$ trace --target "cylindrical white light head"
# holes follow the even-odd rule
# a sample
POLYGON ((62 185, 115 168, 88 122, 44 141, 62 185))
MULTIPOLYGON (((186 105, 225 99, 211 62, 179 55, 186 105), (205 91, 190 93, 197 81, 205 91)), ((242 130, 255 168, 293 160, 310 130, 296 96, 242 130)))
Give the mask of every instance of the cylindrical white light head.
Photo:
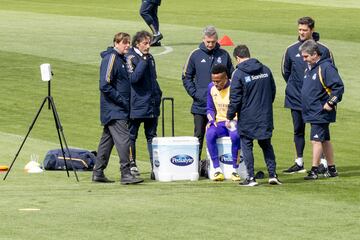
POLYGON ((42 81, 50 81, 52 78, 51 65, 49 63, 45 63, 40 65, 41 77, 42 81))

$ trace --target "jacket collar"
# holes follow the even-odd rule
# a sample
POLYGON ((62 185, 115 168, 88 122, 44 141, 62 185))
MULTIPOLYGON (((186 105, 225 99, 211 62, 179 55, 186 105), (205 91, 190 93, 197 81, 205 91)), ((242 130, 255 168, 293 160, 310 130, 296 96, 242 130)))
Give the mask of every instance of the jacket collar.
POLYGON ((133 48, 136 54, 137 53, 141 58, 143 55, 143 53, 137 48, 135 47, 133 48))

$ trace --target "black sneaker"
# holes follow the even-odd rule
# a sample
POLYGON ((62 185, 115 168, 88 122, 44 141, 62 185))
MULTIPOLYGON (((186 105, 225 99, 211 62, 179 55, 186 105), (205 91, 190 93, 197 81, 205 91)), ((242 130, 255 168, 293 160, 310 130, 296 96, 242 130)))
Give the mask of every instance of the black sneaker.
POLYGON ((130 171, 133 176, 140 176, 140 172, 137 167, 138 166, 134 166, 130 168, 130 171))
POLYGON ((285 170, 283 170, 283 173, 287 174, 300 173, 306 172, 306 171, 303 166, 299 166, 297 163, 293 163, 295 164, 289 168, 285 170))
POLYGON ((324 176, 325 176, 328 170, 324 165, 325 164, 319 164, 318 169, 318 173, 320 174, 324 174, 324 176))
POLYGON ((150 44, 151 46, 155 46, 153 45, 157 43, 163 38, 163 36, 160 32, 160 34, 155 36, 156 35, 154 35, 152 40, 150 44))
POLYGON ((135 160, 131 160, 130 163, 130 172, 132 175, 138 177, 136 176, 140 176, 140 172, 137 167, 136 161, 135 160))
POLYGON ((246 178, 243 182, 239 183, 240 186, 244 186, 249 187, 257 186, 258 184, 255 179, 256 178, 250 177, 252 178, 246 178))
POLYGON ((329 168, 324 175, 325 177, 329 177, 329 178, 333 177, 337 177, 338 176, 338 172, 337 172, 336 168, 331 168, 331 169, 329 168))
POLYGON ((136 178, 136 177, 129 173, 125 174, 121 174, 121 178, 120 183, 124 185, 131 184, 137 184, 143 182, 144 180, 140 178, 136 178))
POLYGON ((156 42, 151 45, 153 47, 161 47, 161 42, 159 41, 160 42, 156 42))
POLYGON ((308 176, 306 176, 305 175, 304 180, 314 180, 318 179, 318 175, 317 172, 311 170, 311 171, 308 172, 308 176))
POLYGON ((278 177, 276 174, 274 177, 270 177, 268 181, 269 184, 274 185, 281 185, 282 183, 278 178, 278 177))
POLYGON ((111 180, 104 176, 105 175, 99 176, 94 175, 92 176, 92 180, 93 182, 106 183, 113 183, 116 181, 111 180))

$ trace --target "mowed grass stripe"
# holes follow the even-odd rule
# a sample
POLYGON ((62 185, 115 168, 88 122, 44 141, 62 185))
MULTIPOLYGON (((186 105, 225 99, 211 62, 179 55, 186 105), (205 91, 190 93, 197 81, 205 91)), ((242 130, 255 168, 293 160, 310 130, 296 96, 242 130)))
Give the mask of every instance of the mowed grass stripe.
MULTIPOLYGON (((111 36, 117 31, 127 31, 133 33, 142 26, 139 22, 120 21, 105 19, 82 17, 69 17, 56 15, 15 12, 2 12, 0 24, 4 33, 4 37, 0 39, 0 50, 29 54, 36 56, 98 66, 100 59, 99 52, 111 44, 111 36), (18 38, 18 32, 22 32, 23 37, 18 38), (52 44, 56 41, 56 47, 52 44), (24 20, 27 24, 23 24, 24 20)), ((237 31, 226 29, 219 29, 220 36, 229 35, 235 43, 247 43, 251 49, 253 56, 258 58, 273 70, 279 89, 278 93, 283 95, 284 83, 280 73, 281 59, 286 47, 296 40, 296 28, 294 28, 294 36, 290 36, 242 31, 237 31), (271 42, 271 47, 264 48, 264 42, 271 42)), ((184 26, 163 24, 162 27, 167 36, 163 43, 172 47, 174 51, 166 55, 156 56, 159 79, 165 76, 175 84, 179 84, 182 68, 190 51, 198 46, 201 39, 201 28, 188 27, 184 26), (184 32, 188 34, 180 34, 184 32)), ((337 65, 346 85, 346 91, 347 97, 343 99, 351 109, 359 109, 360 96, 356 94, 360 89, 360 85, 355 81, 356 73, 350 70, 360 64, 360 60, 356 54, 360 48, 360 44, 333 40, 329 40, 327 35, 322 33, 323 24, 317 27, 321 34, 321 41, 331 48, 334 54, 337 65)), ((152 48, 154 54, 161 52, 164 48, 152 48)), ((227 51, 232 52, 232 47, 226 47, 227 51)))
MULTIPOLYGON (((3 69, 10 68, 9 75, 4 78, 11 82, 13 76, 20 77, 22 82, 17 81, 9 85, 9 93, 19 91, 28 98, 23 100, 32 108, 25 108, 13 109, 13 103, 17 101, 12 94, 7 95, 10 104, 5 106, 4 111, 13 116, 5 119, 4 123, 27 114, 31 120, 46 90, 46 86, 38 80, 39 76, 38 65, 44 61, 52 62, 55 75, 53 89, 65 129, 73 136, 73 132, 81 132, 72 137, 76 145, 91 148, 96 148, 96 140, 100 133, 98 121, 98 94, 97 90, 98 78, 98 67, 93 64, 85 64, 89 61, 99 60, 98 53, 102 50, 99 46, 107 46, 101 36, 112 35, 106 28, 108 24, 128 26, 126 22, 90 18, 68 17, 60 17, 56 15, 38 14, 27 14, 27 20, 36 19, 28 28, 23 28, 21 21, 16 22, 19 16, 17 12, 11 12, 7 19, 11 20, 15 30, 19 28, 24 32, 24 37, 15 42, 16 31, 9 27, 6 36, 13 36, 1 44, 3 48, 23 53, 28 52, 33 55, 47 57, 38 59, 35 64, 30 59, 20 63, 20 66, 32 66, 31 71, 22 77, 17 74, 24 74, 15 68, 13 62, 5 60, 13 54, 4 54, 3 69), (31 29, 38 25, 45 29, 49 29, 50 25, 57 21, 64 24, 56 31, 57 44, 56 49, 40 36, 46 35, 46 31, 41 30, 33 36, 31 29), (92 118, 90 131, 82 131, 83 117, 92 118), (100 33, 87 36, 94 22, 98 22, 100 33), (28 88, 23 86, 34 86, 37 91, 33 91, 29 94, 28 88), (30 103, 28 99, 37 99, 33 96, 38 96, 39 103, 30 103), (68 33, 77 34, 72 39, 70 45, 68 33), (61 112, 61 110, 71 107, 71 111, 61 112), (71 100, 72 104, 68 106, 65 99, 71 100), (28 43, 37 43, 34 48, 28 43), (9 47, 9 43, 16 43, 16 45, 9 47), (95 39, 99 36, 99 43, 95 39), (88 43, 84 48, 84 42, 88 43), (75 65, 71 62, 80 63, 75 65), (61 61, 57 63, 59 59, 67 62, 61 61), (23 40, 23 44, 18 43, 23 40)), ((159 81, 164 90, 164 96, 175 96, 177 135, 192 135, 192 121, 189 112, 191 101, 184 91, 180 78, 182 67, 190 51, 196 47, 200 41, 201 28, 187 27, 179 25, 165 25, 165 30, 170 34, 166 44, 174 46, 174 52, 167 55, 156 57, 159 81), (185 36, 181 33, 186 31, 189 35, 185 36), (191 41, 187 39, 199 39, 191 41)), ((288 116, 288 111, 282 108, 285 83, 280 74, 280 64, 282 55, 286 46, 293 41, 294 37, 265 34, 219 29, 221 35, 226 34, 232 37, 234 41, 246 43, 250 46, 253 55, 273 69, 278 89, 278 93, 275 105, 275 124, 276 130, 274 140, 275 142, 279 132, 291 128, 288 116), (264 49, 264 41, 273 43, 271 47, 264 49)), ((352 58, 351 64, 357 65, 359 61, 353 50, 359 48, 359 44, 353 43, 349 49, 349 43, 334 41, 330 41, 329 47, 336 46, 333 51, 346 85, 346 93, 343 104, 339 108, 340 113, 343 109, 359 109, 359 95, 355 93, 359 90, 359 83, 353 80, 356 76, 352 66, 345 63, 347 59, 352 58)), ((18 125, 11 125, 9 129, 19 129, 25 123, 17 121, 18 125)), ((25 60, 23 54, 19 54, 17 60, 25 60)), ((47 120, 47 125, 52 124, 51 115, 47 120)), ((15 130, 17 134, 23 134, 22 131, 15 130)), ((231 53, 232 47, 225 47, 231 53)), ((131 28, 138 23, 130 23, 131 28)), ((287 138, 280 137, 280 142, 287 138)), ((155 53, 162 50, 154 49, 155 53)), ((40 134, 45 136, 46 132, 40 134)), ((107 42, 112 37, 108 37, 107 42)), ((141 155, 146 158, 146 154, 141 155)))
MULTIPOLYGON (((307 15, 314 16, 318 16, 317 20, 322 21, 326 30, 330 34, 332 39, 360 41, 360 31, 354 23, 358 21, 360 10, 357 8, 349 8, 347 4, 359 6, 357 3, 346 1, 344 5, 346 8, 339 6, 339 0, 326 1, 328 5, 316 6, 307 2, 299 4, 278 2, 276 1, 260 1, 254 0, 250 1, 242 0, 235 1, 229 0, 224 0, 220 3, 216 0, 201 1, 182 0, 180 5, 177 1, 167 1, 162 4, 160 12, 160 17, 162 23, 179 24, 194 26, 204 26, 210 23, 222 28, 238 29, 259 32, 277 32, 283 34, 291 34, 293 25, 298 17, 307 15), (333 21, 334 16, 336 16, 337 21, 333 21), (331 7, 335 5, 338 7, 331 7)), ((142 21, 138 13, 141 2, 130 0, 122 0, 120 4, 117 0, 109 0, 105 6, 102 1, 87 1, 81 0, 74 2, 70 0, 58 2, 54 2, 50 0, 40 1, 15 1, 3 0, 2 9, 7 10, 30 12, 48 13, 71 16, 87 16, 114 19, 142 21)), ((146 27, 143 22, 143 27, 146 27)))
MULTIPOLYGON (((167 183, 149 181, 149 165, 143 136, 140 136, 140 168, 146 181, 143 185, 123 187, 118 183, 108 185, 91 183, 91 172, 79 172, 80 183, 76 183, 74 176, 67 178, 65 172, 48 172, 30 176, 21 169, 35 149, 40 155, 53 146, 57 148, 57 137, 51 114, 46 108, 41 117, 12 172, 6 182, 1 181, 1 209, 0 239, 137 239, 208 239, 212 238, 293 239, 322 238, 329 235, 338 239, 356 239, 359 234, 359 178, 360 174, 358 140, 359 132, 358 123, 359 115, 357 98, 352 91, 359 89, 355 68, 359 63, 356 53, 359 47, 348 34, 353 28, 348 28, 339 14, 339 25, 346 30, 341 35, 337 24, 327 24, 334 21, 334 17, 329 18, 329 8, 315 8, 305 5, 283 4, 266 4, 262 1, 222 1, 220 5, 211 0, 205 6, 204 1, 163 1, 160 13, 166 36, 163 43, 174 47, 174 53, 156 57, 160 83, 166 95, 176 97, 176 134, 192 135, 192 118, 189 112, 191 99, 187 98, 180 79, 181 69, 189 52, 197 46, 201 39, 202 26, 212 23, 219 27, 220 33, 229 35, 234 41, 249 44, 253 54, 274 70, 278 88, 278 94, 275 104, 275 130, 273 140, 280 178, 285 184, 273 187, 267 184, 267 179, 259 180, 261 185, 257 188, 242 188, 229 181, 218 183, 203 179, 196 182, 182 181, 167 183), (292 138, 290 112, 283 108, 283 92, 285 84, 280 75, 280 60, 285 48, 296 39, 296 21, 299 15, 313 15, 318 21, 317 27, 323 40, 334 52, 338 66, 347 86, 344 101, 339 108, 339 122, 333 125, 331 131, 340 178, 305 182, 302 174, 289 176, 281 174, 281 169, 290 166, 294 152, 292 138), (41 208, 37 213, 18 212, 18 208, 41 208), (224 15, 214 15, 215 10, 227 15, 226 20, 219 24, 224 15), (293 9, 284 15, 285 8, 293 9), (261 18, 253 17, 261 11, 261 18), (238 14, 240 6, 245 13, 238 14)), ((137 29, 148 29, 138 15, 139 1, 110 1, 106 7, 101 1, 22 1, 16 9, 16 1, 2 1, 0 9, 13 8, 13 12, 0 11, 0 29, 6 29, 0 40, 0 53, 2 101, 0 108, 0 131, 24 135, 41 101, 46 93, 46 85, 40 81, 38 67, 41 62, 51 62, 55 71, 53 93, 69 145, 90 149, 96 149, 101 130, 98 118, 98 53, 109 44, 114 33, 124 29, 133 34, 137 29), (43 42, 41 36, 47 32, 38 26, 48 28, 46 21, 58 24, 59 29, 48 31, 55 36, 49 43, 43 42), (23 28, 16 19, 22 15, 30 22, 29 29, 23 28), (15 12, 19 10, 60 14, 52 15, 15 12), (104 8, 109 8, 106 14, 107 21, 102 18, 104 8), (16 23, 12 31, 8 17, 16 23), (67 18, 63 15, 87 16, 67 18), (20 40, 20 44, 8 44, 20 40), (23 70, 13 66, 24 66, 23 70)), ((0 135, 2 154, 8 160, 12 159, 22 139, 0 135)), ((106 173, 111 179, 119 180, 118 160, 115 149, 106 173)), ((266 171, 259 148, 255 145, 256 170, 266 171)), ((305 155, 306 169, 310 166, 311 149, 307 131, 305 155)), ((337 10, 349 13, 348 23, 352 22, 353 10, 337 10)))
MULTIPOLYGON (((315 1, 311 0, 302 0, 300 4, 303 5, 317 6, 321 6, 326 8, 328 7, 347 8, 360 8, 360 2, 356 0, 319 0, 315 1)), ((267 2, 279 2, 283 3, 294 4, 299 5, 299 1, 295 0, 262 0, 260 1, 267 2)))

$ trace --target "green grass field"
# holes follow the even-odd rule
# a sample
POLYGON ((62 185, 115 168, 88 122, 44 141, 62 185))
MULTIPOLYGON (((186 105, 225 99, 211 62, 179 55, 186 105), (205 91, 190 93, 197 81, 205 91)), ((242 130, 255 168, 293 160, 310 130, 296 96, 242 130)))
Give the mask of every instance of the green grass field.
MULTIPOLYGON (((359 239, 360 211, 360 127, 360 84, 358 80, 360 61, 360 3, 356 0, 303 0, 301 4, 294 0, 225 0, 221 1, 211 0, 164 0, 158 11, 164 38, 163 45, 174 50, 166 54, 164 47, 151 49, 157 64, 158 80, 165 96, 175 97, 175 135, 191 137, 193 126, 190 110, 191 100, 183 88, 181 78, 182 68, 190 51, 196 48, 201 40, 201 29, 210 24, 217 26, 220 36, 229 35, 234 42, 248 44, 253 55, 273 70, 278 90, 274 106, 275 127, 273 141, 280 178, 285 184, 271 187, 262 179, 259 187, 247 189, 229 181, 218 183, 205 179, 195 182, 184 181, 161 183, 149 180, 149 166, 143 133, 139 135, 138 152, 140 169, 145 180, 144 184, 132 186, 92 184, 90 172, 79 172, 80 183, 76 183, 73 173, 68 179, 65 172, 48 172, 33 175, 25 173, 23 168, 34 152, 42 160, 47 150, 59 147, 58 140, 51 111, 44 109, 6 181, 0 180, 0 239, 169 239, 359 239), (280 74, 281 59, 286 47, 297 39, 296 19, 309 14, 316 20, 316 30, 320 32, 321 39, 333 52, 337 66, 345 84, 345 94, 338 108, 338 120, 330 127, 339 177, 334 179, 323 179, 313 182, 305 182, 302 174, 288 176, 280 173, 292 163, 294 156, 290 111, 283 108, 285 83, 280 74), (24 208, 38 208, 40 211, 19 211, 24 208)), ((114 34, 119 31, 134 33, 147 27, 138 13, 141 0, 112 0, 104 2, 96 0, 30 0, 26 1, 0 0, 0 89, 1 93, 0 116, 0 165, 9 165, 14 157, 42 100, 47 94, 47 85, 40 80, 39 64, 50 62, 55 75, 52 84, 52 91, 68 144, 74 147, 96 150, 102 129, 99 120, 99 96, 98 83, 99 53, 110 44, 114 34)), ((117 154, 115 150, 106 173, 112 179, 119 179, 117 154)), ((262 154, 255 146, 255 170, 265 170, 262 154)), ((311 147, 307 136, 305 155, 306 168, 310 166, 311 147)), ((232 54, 232 47, 225 48, 232 54)))

